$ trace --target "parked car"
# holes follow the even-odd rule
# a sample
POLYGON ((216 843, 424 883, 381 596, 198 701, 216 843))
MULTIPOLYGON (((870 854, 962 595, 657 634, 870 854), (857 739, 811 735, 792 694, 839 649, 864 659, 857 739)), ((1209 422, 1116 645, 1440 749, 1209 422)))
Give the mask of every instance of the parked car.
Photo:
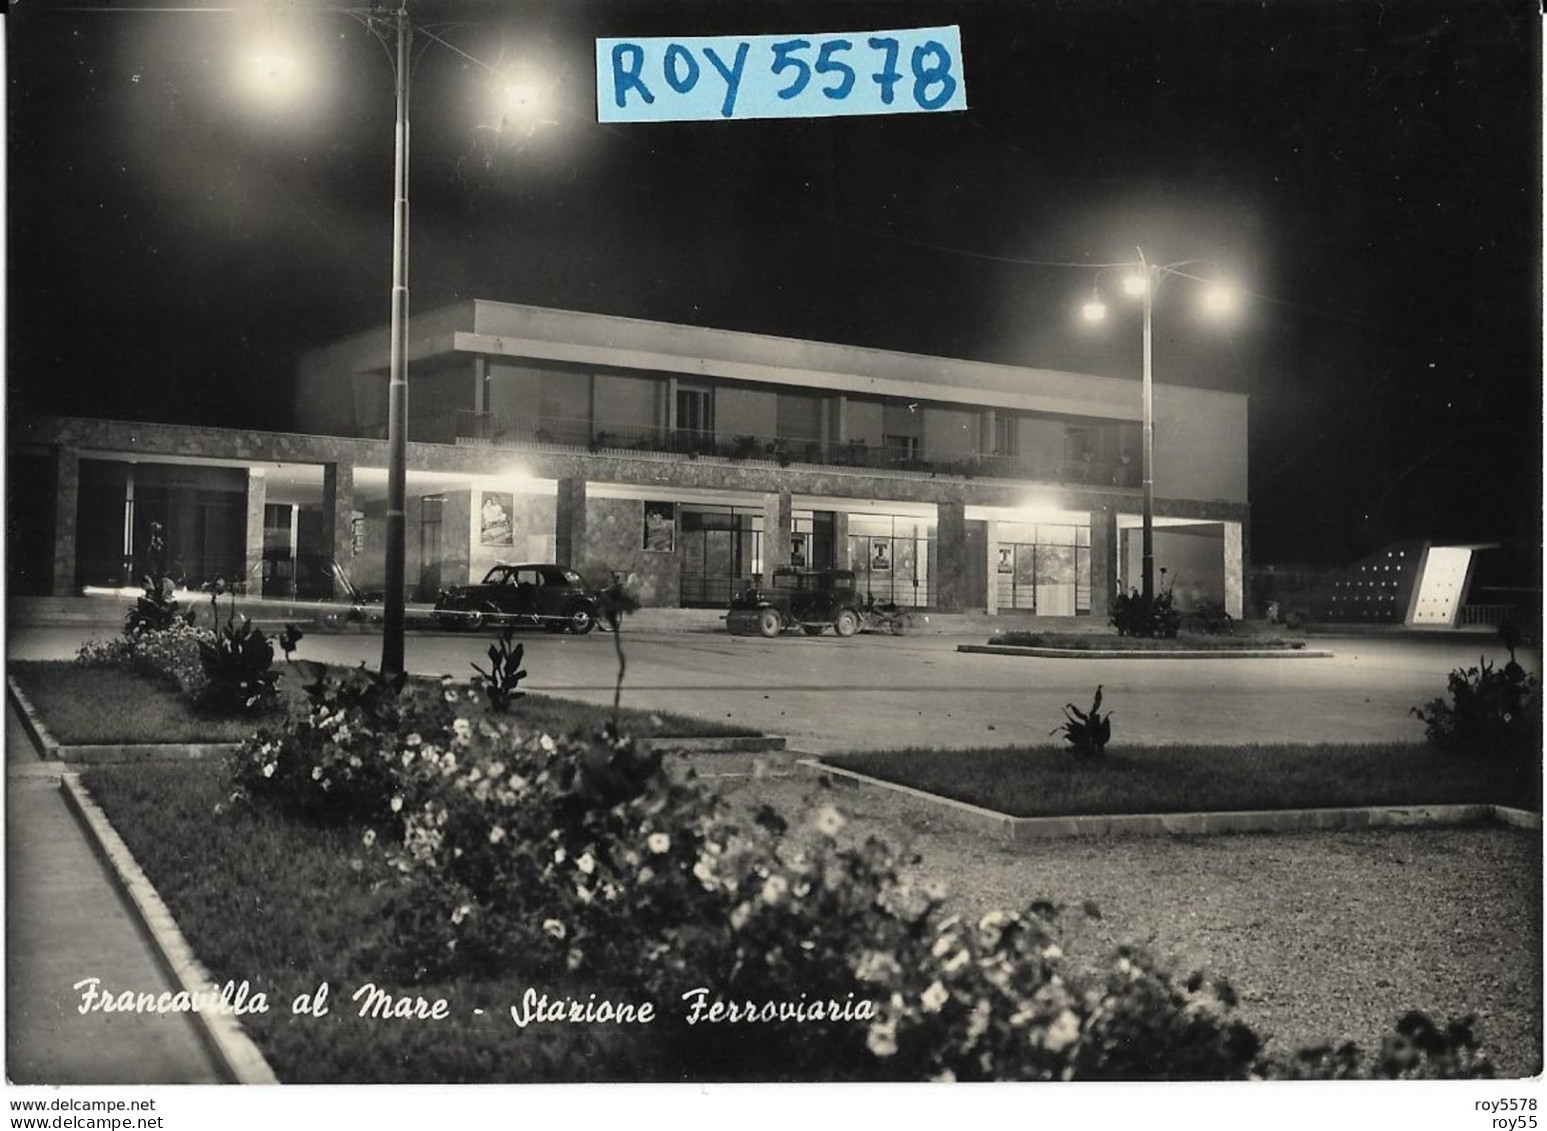
POLYGON ((810 570, 780 566, 773 573, 771 588, 752 586, 733 599, 727 617, 728 628, 734 635, 758 633, 766 637, 774 637, 798 625, 807 635, 821 635, 830 625, 839 637, 850 637, 858 631, 861 623, 863 602, 856 588, 855 573, 851 570, 810 570))
POLYGON ((477 630, 492 625, 541 626, 552 632, 568 631, 577 634, 589 633, 597 622, 597 596, 575 571, 552 564, 501 564, 491 568, 480 583, 440 590, 433 615, 443 627, 477 630))

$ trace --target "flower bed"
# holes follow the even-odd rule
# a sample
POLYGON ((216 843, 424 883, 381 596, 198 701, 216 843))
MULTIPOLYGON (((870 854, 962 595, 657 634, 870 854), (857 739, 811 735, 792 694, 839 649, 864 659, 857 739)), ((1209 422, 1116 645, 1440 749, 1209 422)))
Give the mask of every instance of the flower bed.
POLYGON ((1105 652, 1205 651, 1211 652, 1258 651, 1293 651, 1305 649, 1305 640, 1279 637, 1240 636, 1197 634, 1182 634, 1172 637, 1121 636, 1108 633, 1063 633, 1012 631, 991 636, 986 643, 995 646, 1039 648, 1105 652))
POLYGON ((230 763, 182 770, 94 768, 85 778, 217 979, 245 980, 281 1007, 243 1018, 283 1080, 914 1079, 1210 1079, 1260 1076, 1469 1075, 1487 1071, 1464 1023, 1438 1028, 1415 1014, 1377 1055, 1345 1047, 1268 1060, 1260 1037, 1234 1015, 1235 993, 1220 980, 1179 972, 1131 947, 1077 964, 1064 955, 1059 910, 1043 902, 967 922, 945 912, 943 891, 921 890, 900 878, 900 857, 876 837, 849 844, 840 812, 814 803, 796 826, 764 806, 739 823, 690 771, 673 775, 614 728, 595 736, 555 737, 500 717, 469 718, 460 691, 358 677, 317 686, 307 714, 254 737, 230 763), (327 1017, 296 1016, 282 1007, 327 980, 335 1003, 327 1017), (373 1010, 371 985, 388 997, 373 1010))

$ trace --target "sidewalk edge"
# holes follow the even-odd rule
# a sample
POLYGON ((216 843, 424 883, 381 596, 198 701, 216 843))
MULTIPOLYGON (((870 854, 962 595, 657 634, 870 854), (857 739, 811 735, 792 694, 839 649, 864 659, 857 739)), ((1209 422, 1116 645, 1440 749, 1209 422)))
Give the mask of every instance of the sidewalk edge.
MULTIPOLYGON (((219 984, 197 958, 158 893, 75 772, 63 773, 60 788, 67 804, 82 825, 99 856, 108 864, 111 878, 128 901, 176 989, 191 994, 208 992, 208 986, 219 984)), ((233 1017, 221 1014, 193 1010, 190 1016, 221 1071, 233 1082, 243 1084, 276 1084, 280 1083, 256 1045, 233 1017)))
POLYGON ((817 757, 799 758, 797 765, 813 773, 843 779, 857 786, 876 788, 902 795, 952 813, 1013 843, 1049 839, 1127 835, 1205 835, 1246 832, 1292 832, 1389 827, 1438 827, 1483 822, 1538 832, 1542 827, 1541 814, 1486 803, 1348 807, 1338 808, 1038 817, 1015 817, 826 763, 817 757))

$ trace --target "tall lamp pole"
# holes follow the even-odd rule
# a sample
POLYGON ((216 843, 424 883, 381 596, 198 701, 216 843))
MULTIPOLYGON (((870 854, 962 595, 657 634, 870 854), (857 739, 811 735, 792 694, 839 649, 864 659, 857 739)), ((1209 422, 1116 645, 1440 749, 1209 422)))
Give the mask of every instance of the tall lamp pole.
POLYGON ((1166 265, 1150 264, 1141 249, 1137 249, 1138 270, 1111 263, 1098 274, 1094 292, 1082 309, 1087 321, 1098 322, 1106 317, 1106 307, 1100 296, 1100 278, 1109 270, 1124 269, 1123 289, 1128 295, 1141 298, 1143 313, 1142 421, 1142 595, 1147 606, 1154 598, 1154 451, 1152 325, 1154 297, 1163 278, 1178 275, 1206 284, 1203 309, 1211 315, 1227 315, 1236 305, 1236 293, 1227 285, 1191 274, 1181 269, 1196 264, 1211 264, 1209 260, 1187 260, 1166 265))
POLYGON ((388 420, 388 490, 386 516, 385 585, 382 652, 380 666, 382 674, 398 674, 404 671, 406 518, 407 327, 409 303, 408 268, 409 182, 409 120, 408 105, 410 28, 405 0, 396 12, 396 91, 394 232, 390 338, 388 420))
POLYGON ((1147 608, 1154 598, 1154 558, 1153 438, 1152 359, 1152 324, 1153 298, 1156 280, 1141 249, 1137 249, 1143 274, 1143 362, 1142 385, 1143 417, 1142 430, 1142 595, 1147 608))

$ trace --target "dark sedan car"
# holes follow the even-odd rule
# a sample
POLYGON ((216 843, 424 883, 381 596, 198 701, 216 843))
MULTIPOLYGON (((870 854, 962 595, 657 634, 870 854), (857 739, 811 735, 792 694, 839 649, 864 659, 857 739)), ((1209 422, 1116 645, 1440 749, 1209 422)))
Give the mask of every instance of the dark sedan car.
POLYGON ((775 637, 798 624, 807 635, 821 635, 829 625, 839 637, 850 637, 859 630, 862 618, 854 571, 848 570, 808 570, 780 566, 773 572, 771 588, 752 587, 733 598, 726 620, 730 633, 740 635, 758 633, 766 637, 775 637))
POLYGON ((552 632, 589 633, 597 622, 597 598, 577 572, 552 564, 500 565, 491 568, 481 583, 441 590, 434 609, 435 620, 445 627, 479 629, 490 625, 541 626, 552 632))

